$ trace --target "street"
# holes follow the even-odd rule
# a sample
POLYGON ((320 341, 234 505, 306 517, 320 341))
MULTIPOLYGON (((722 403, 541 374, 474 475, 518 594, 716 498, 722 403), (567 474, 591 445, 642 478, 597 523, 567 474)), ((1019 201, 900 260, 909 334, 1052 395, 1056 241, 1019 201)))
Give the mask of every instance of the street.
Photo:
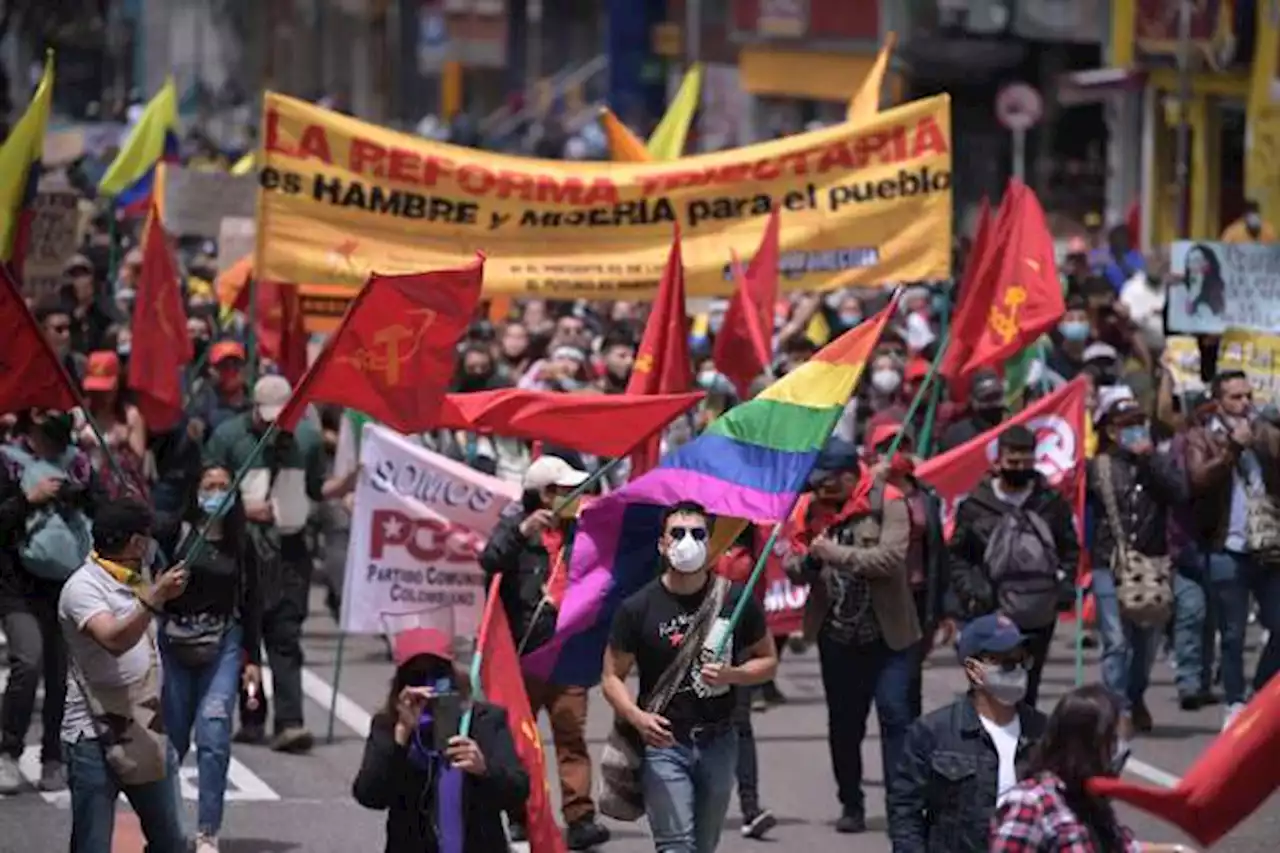
MULTIPOLYGON (((383 817, 358 806, 349 794, 371 714, 384 702, 391 669, 378 638, 347 638, 344 649, 333 743, 324 743, 339 635, 316 593, 306 635, 308 723, 320 742, 310 756, 282 756, 261 747, 234 746, 222 844, 224 853, 344 853, 381 850, 383 817)), ((860 836, 837 836, 831 826, 838 812, 826 746, 826 714, 814 649, 800 655, 785 653, 780 683, 790 702, 755 716, 763 804, 774 811, 780 822, 766 843, 742 839, 735 798, 720 849, 730 853, 762 850, 845 850, 861 853, 887 851, 879 747, 873 729, 865 745, 870 832, 860 836)), ((1169 663, 1157 661, 1148 702, 1156 722, 1156 732, 1137 741, 1127 772, 1153 784, 1173 784, 1218 732, 1221 708, 1185 714, 1176 707, 1169 663)), ((67 793, 42 795, 32 790, 0 801, 0 853, 31 853, 66 849, 70 827, 67 793)), ((1275 850, 1280 828, 1280 805, 1272 801, 1215 848, 1224 853, 1261 853, 1275 850)), ((925 707, 930 710, 950 700, 963 685, 963 674, 951 655, 936 651, 925 674, 925 707)), ((1069 625, 1062 626, 1044 681, 1042 707, 1046 710, 1074 681, 1069 625)), ((610 824, 615 839, 603 849, 614 853, 638 853, 652 849, 644 825, 610 824)), ((1130 809, 1121 808, 1121 816, 1143 840, 1191 842, 1173 830, 1130 809)), ((135 820, 123 804, 117 822, 116 851, 135 853, 141 849, 135 820)), ((597 757, 611 716, 597 692, 592 698, 589 739, 597 757)), ((188 828, 194 829, 194 770, 189 756, 183 786, 188 828)), ((38 748, 29 747, 24 759, 29 778, 38 775, 38 748)), ((1097 677, 1097 651, 1090 651, 1088 678, 1097 677)), ((551 742, 543 719, 544 741, 551 742)), ((27 744, 39 742, 34 731, 27 744)))

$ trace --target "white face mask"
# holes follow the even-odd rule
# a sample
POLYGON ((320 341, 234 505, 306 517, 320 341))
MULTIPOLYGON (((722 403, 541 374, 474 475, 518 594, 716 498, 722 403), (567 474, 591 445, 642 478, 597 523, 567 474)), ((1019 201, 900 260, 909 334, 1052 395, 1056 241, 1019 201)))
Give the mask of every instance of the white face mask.
POLYGON ((902 381, 901 375, 895 370, 886 368, 874 370, 871 377, 871 382, 874 389, 883 394, 891 394, 897 391, 901 385, 902 381))
POLYGON ((1003 670, 1001 666, 992 664, 979 664, 983 674, 982 681, 978 686, 999 704, 1009 707, 1015 706, 1025 698, 1028 685, 1028 671, 1020 666, 1010 671, 1003 670))
POLYGON ((1260 214, 1255 213, 1250 213, 1245 215, 1244 219, 1247 227, 1254 230, 1260 230, 1262 222, 1260 214))
POLYGON ((707 547, 705 542, 696 540, 691 536, 685 535, 673 543, 668 549, 667 558, 672 568, 678 572, 691 574, 701 570, 706 562, 707 556, 707 547))

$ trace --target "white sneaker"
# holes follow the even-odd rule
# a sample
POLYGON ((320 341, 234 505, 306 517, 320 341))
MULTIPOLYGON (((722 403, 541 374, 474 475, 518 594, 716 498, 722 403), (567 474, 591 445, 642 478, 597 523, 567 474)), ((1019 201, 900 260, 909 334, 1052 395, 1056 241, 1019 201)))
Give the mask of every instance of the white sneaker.
POLYGON ((217 837, 201 833, 197 835, 194 849, 194 853, 218 853, 219 849, 217 837))
POLYGON ((1222 731, 1226 731, 1235 721, 1245 707, 1245 703, 1231 703, 1225 711, 1222 731))
POLYGON ((8 755, 0 755, 0 795, 10 795, 18 793, 23 788, 24 780, 16 760, 8 755))

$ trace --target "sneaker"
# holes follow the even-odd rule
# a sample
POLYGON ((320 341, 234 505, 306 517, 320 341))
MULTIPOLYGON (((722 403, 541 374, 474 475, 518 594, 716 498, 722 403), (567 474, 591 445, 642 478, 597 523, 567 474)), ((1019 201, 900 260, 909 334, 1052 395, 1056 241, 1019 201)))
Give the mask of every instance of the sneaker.
POLYGON ((0 755, 0 795, 9 795, 16 794, 22 789, 24 781, 17 762, 11 755, 0 755))
POLYGON ((856 834, 865 833, 867 829, 865 817, 862 813, 855 813, 845 812, 837 821, 835 825, 836 832, 842 834, 856 834))
POLYGON ((1227 708, 1224 714, 1224 719, 1222 731, 1228 730, 1245 707, 1245 703, 1231 703, 1227 708))
POLYGON ((63 790, 66 786, 64 770, 62 763, 58 761, 47 761, 42 764, 40 779, 37 786, 40 791, 47 792, 54 792, 63 790))
POLYGON ((787 698, 778 687, 775 681, 765 682, 762 689, 762 693, 766 702, 770 705, 779 705, 787 703, 787 698))
POLYGON ((219 853, 218 841, 216 836, 210 835, 203 833, 199 833, 196 837, 194 848, 194 853, 219 853))
POLYGON ((768 710, 769 705, 762 691, 757 688, 753 688, 750 706, 751 711, 757 713, 762 713, 768 710))
POLYGON ((301 726, 292 726, 284 729, 273 738, 271 745, 273 751, 285 753, 304 753, 310 751, 314 743, 313 735, 305 728, 301 726))
POLYGON ((569 849, 577 851, 584 850, 606 843, 610 839, 611 835, 608 829, 596 821, 594 816, 590 816, 569 824, 566 833, 566 843, 569 849))
POLYGON ((741 830, 743 837, 751 839, 763 839, 769 831, 777 824, 777 819, 770 810, 758 810, 750 815, 744 815, 744 820, 741 830))
POLYGON ((1135 732, 1139 734, 1147 734, 1151 732, 1153 728, 1153 720, 1149 710, 1143 701, 1140 700, 1134 703, 1131 710, 1131 716, 1132 726, 1135 732))
POLYGON ((1184 695, 1179 697, 1179 703, 1182 710, 1191 712, 1199 710, 1202 708, 1217 704, 1221 700, 1211 691, 1205 690, 1196 693, 1184 695))

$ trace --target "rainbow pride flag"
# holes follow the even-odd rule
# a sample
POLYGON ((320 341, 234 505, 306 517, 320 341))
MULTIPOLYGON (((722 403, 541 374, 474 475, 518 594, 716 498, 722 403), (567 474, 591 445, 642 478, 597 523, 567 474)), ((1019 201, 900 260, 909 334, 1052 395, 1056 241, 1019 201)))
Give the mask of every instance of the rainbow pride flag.
POLYGON ((591 686, 599 681, 602 655, 614 613, 623 600, 656 576, 659 565, 657 547, 662 510, 683 499, 699 502, 716 518, 729 517, 767 523, 783 520, 806 485, 811 470, 857 384, 896 307, 896 298, 873 318, 848 331, 752 400, 735 407, 712 423, 702 435, 662 459, 658 467, 584 508, 580 517, 571 562, 568 588, 558 615, 556 633, 547 644, 523 656, 525 672, 554 684, 591 686))

